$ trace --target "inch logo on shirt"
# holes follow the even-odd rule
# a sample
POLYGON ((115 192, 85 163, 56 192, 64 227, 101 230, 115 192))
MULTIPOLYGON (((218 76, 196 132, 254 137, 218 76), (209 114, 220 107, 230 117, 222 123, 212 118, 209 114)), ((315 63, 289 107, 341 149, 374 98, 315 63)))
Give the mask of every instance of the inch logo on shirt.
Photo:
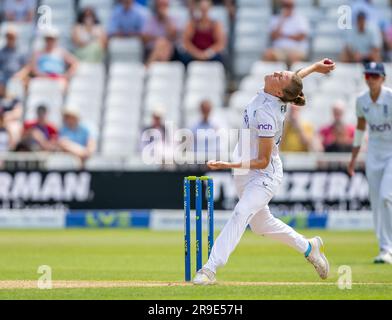
POLYGON ((273 130, 273 126, 270 124, 259 124, 258 127, 258 129, 263 130, 273 130))
POLYGON ((384 116, 387 117, 388 117, 388 105, 384 104, 383 106, 384 108, 383 112, 384 110, 384 116))
POLYGON ((371 131, 374 132, 380 132, 391 131, 392 129, 392 128, 391 124, 387 123, 385 123, 380 125, 370 124, 369 126, 371 131))

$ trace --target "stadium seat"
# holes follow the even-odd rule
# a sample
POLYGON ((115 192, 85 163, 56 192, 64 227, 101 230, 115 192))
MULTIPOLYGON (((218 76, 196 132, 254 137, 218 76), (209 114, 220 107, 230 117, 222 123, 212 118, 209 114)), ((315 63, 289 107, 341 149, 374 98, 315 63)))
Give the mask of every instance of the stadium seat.
POLYGON ((206 81, 206 78, 202 76, 194 76, 192 77, 188 77, 186 84, 186 91, 189 92, 198 92, 202 93, 204 92, 215 93, 220 95, 223 96, 225 88, 225 82, 219 77, 215 78, 211 78, 210 81, 206 81))
POLYGON ((342 38, 334 36, 320 36, 315 38, 313 44, 313 54, 312 54, 314 61, 325 57, 328 57, 336 60, 339 56, 343 49, 344 43, 342 38))
POLYGON ((214 108, 219 108, 223 106, 223 102, 221 97, 219 94, 209 93, 200 93, 188 92, 185 96, 184 101, 184 105, 186 112, 194 110, 197 110, 199 107, 201 102, 206 99, 211 101, 212 104, 214 108))
POLYGON ((271 7, 271 0, 238 0, 237 3, 238 7, 271 7))
POLYGON ((321 83, 321 87, 320 88, 322 93, 328 93, 332 96, 336 95, 334 94, 341 95, 350 95, 355 93, 357 88, 356 84, 354 81, 341 80, 338 78, 334 77, 329 80, 325 80, 321 83))
POLYGON ((109 73, 109 74, 111 78, 115 77, 128 78, 129 80, 136 79, 144 79, 146 72, 144 65, 141 63, 133 62, 135 63, 125 62, 116 62, 110 64, 109 73))
POLYGON ((271 17, 272 11, 270 7, 266 7, 261 10, 255 10, 254 8, 250 7, 240 7, 237 9, 236 18, 236 22, 239 23, 245 22, 254 23, 268 23, 271 17))
POLYGON ((141 96, 143 93, 144 83, 141 81, 136 80, 130 81, 126 81, 125 82, 123 78, 111 78, 108 83, 108 87, 107 90, 108 94, 118 95, 116 94, 118 94, 122 96, 127 97, 127 99, 131 99, 135 96, 141 96))
POLYGON ((272 73, 276 71, 282 71, 287 69, 286 64, 282 62, 274 62, 256 61, 252 66, 251 71, 251 75, 255 76, 259 76, 263 78, 264 78, 265 75, 272 73))
POLYGON ((163 79, 174 81, 182 81, 184 76, 185 68, 183 64, 179 62, 154 62, 149 68, 147 71, 147 74, 149 78, 156 77, 163 79))
POLYGON ((192 61, 188 66, 188 76, 192 76, 205 77, 209 78, 210 77, 216 78, 218 77, 224 79, 225 77, 225 70, 223 65, 219 62, 208 62, 192 61))
POLYGON ((336 11, 338 7, 342 5, 346 5, 349 4, 349 0, 319 0, 319 6, 322 8, 330 8, 332 7, 336 9, 336 11))
POLYGON ((389 7, 391 6, 391 2, 388 0, 372 0, 372 2, 375 6, 380 7, 389 7))
POLYGON ((182 29, 184 28, 189 20, 189 10, 184 6, 179 6, 177 5, 175 6, 171 4, 169 10, 169 15, 174 18, 178 26, 182 29))
POLYGON ((62 84, 57 81, 51 79, 43 78, 34 78, 30 80, 29 84, 28 93, 31 94, 54 95, 59 96, 63 95, 62 94, 62 89, 61 85, 62 84))
POLYGON ((309 7, 313 6, 314 2, 314 0, 297 0, 295 1, 296 7, 309 7))
POLYGON ((260 90, 264 87, 264 79, 263 77, 258 75, 254 76, 253 75, 249 75, 242 79, 241 84, 240 82, 239 90, 245 92, 254 93, 254 94, 260 90))
POLYGON ((104 78, 105 74, 105 68, 103 64, 97 63, 89 63, 81 62, 83 63, 79 63, 76 74, 74 75, 77 77, 85 77, 92 78, 96 80, 100 80, 104 78))
POLYGON ((338 27, 337 22, 334 20, 327 20, 323 21, 320 21, 316 24, 315 29, 313 35, 313 37, 324 36, 338 36, 341 31, 338 27))
POLYGON ((70 81, 69 90, 68 88, 69 93, 74 93, 78 92, 79 93, 88 92, 97 96, 102 96, 104 88, 104 83, 101 81, 88 81, 87 82, 85 78, 78 77, 74 77, 71 82, 70 81))
POLYGON ((112 38, 109 42, 109 55, 112 62, 127 62, 131 61, 138 62, 142 62, 143 54, 143 45, 140 39, 134 38, 125 39, 119 38, 112 38))
POLYGON ((109 0, 79 0, 79 8, 92 7, 96 9, 99 8, 111 9, 113 5, 113 1, 109 0))
POLYGON ((213 6, 210 11, 210 13, 209 13, 211 18, 221 23, 226 34, 230 31, 230 23, 229 16, 228 12, 226 8, 222 6, 213 6))
POLYGON ((242 113, 244 110, 246 106, 250 101, 256 94, 251 92, 245 91, 237 91, 231 95, 229 102, 229 108, 233 110, 237 110, 237 111, 242 113))
POLYGON ((258 61, 261 57, 262 53, 266 47, 267 41, 266 34, 261 34, 257 37, 251 36, 241 36, 237 38, 234 44, 234 64, 235 74, 238 76, 243 76, 250 72, 250 70, 254 62, 258 61))

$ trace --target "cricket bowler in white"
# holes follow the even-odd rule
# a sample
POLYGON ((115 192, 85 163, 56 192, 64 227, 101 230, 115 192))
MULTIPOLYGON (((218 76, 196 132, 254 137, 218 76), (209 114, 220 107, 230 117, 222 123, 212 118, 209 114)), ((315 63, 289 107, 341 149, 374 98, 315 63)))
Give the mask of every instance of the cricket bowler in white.
POLYGON ((374 260, 375 263, 387 263, 392 264, 392 90, 383 85, 386 77, 385 69, 382 63, 372 62, 366 65, 364 73, 366 81, 369 89, 358 97, 356 103, 356 111, 358 119, 353 145, 352 156, 348 169, 350 176, 354 175, 354 170, 357 157, 359 153, 367 125, 368 125, 368 149, 366 161, 366 171, 369 187, 370 200, 373 213, 374 227, 379 243, 379 254, 374 260))
POLYGON ((272 198, 276 193, 283 178, 283 172, 282 163, 279 156, 279 144, 281 139, 287 104, 290 103, 301 106, 305 105, 302 79, 314 72, 326 74, 335 69, 335 62, 326 59, 294 73, 289 71, 276 72, 265 76, 265 86, 247 105, 244 112, 243 129, 249 129, 250 137, 250 146, 243 145, 242 140, 237 144, 233 158, 233 162, 211 161, 207 163, 212 170, 234 168, 234 180, 239 200, 231 217, 224 227, 216 240, 207 263, 196 274, 193 283, 203 285, 213 284, 216 280, 215 276, 218 268, 226 264, 230 255, 238 244, 249 223, 252 231, 258 235, 275 239, 292 247, 305 256, 308 261, 312 263, 321 278, 327 279, 329 271, 329 264, 323 252, 323 243, 320 237, 307 239, 271 214, 268 205, 272 198), (236 170, 243 170, 247 170, 247 174, 236 174, 236 170))

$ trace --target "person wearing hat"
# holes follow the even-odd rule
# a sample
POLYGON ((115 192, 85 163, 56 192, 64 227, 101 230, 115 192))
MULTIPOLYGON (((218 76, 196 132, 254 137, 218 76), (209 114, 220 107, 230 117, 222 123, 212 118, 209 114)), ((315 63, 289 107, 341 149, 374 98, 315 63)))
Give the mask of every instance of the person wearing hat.
POLYGON ((80 113, 79 109, 75 106, 67 106, 63 112, 63 126, 59 132, 59 136, 58 145, 61 151, 63 151, 72 154, 80 159, 82 164, 83 165, 88 158, 94 153, 96 148, 96 144, 89 131, 87 128, 80 124, 80 113))
POLYGON ((26 59, 24 55, 20 53, 17 47, 17 40, 18 36, 16 31, 13 27, 9 27, 6 31, 5 37, 6 39, 6 43, 0 51, 0 83, 6 85, 8 81, 20 71, 26 63, 26 59))
POLYGON ((42 77, 51 78, 62 83, 64 90, 66 89, 68 82, 77 70, 78 63, 78 59, 65 49, 58 45, 59 31, 55 28, 47 28, 41 31, 44 38, 44 48, 34 53, 30 63, 28 65, 28 70, 24 73, 29 73, 34 77, 42 77))
POLYGON ((341 53, 340 60, 347 63, 358 62, 366 63, 372 61, 381 61, 381 51, 383 43, 382 34, 378 27, 369 23, 365 12, 359 12, 356 19, 356 25, 347 35, 343 52, 341 53))
POLYGON ((379 244, 379 254, 374 260, 375 263, 387 263, 392 264, 392 89, 385 87, 384 83, 386 75, 384 65, 381 63, 371 62, 366 65, 364 74, 369 90, 359 96, 356 101, 356 111, 358 120, 354 138, 352 154, 351 160, 348 167, 348 172, 352 177, 355 172, 355 165, 367 126, 368 128, 368 149, 366 161, 366 173, 369 185, 370 201, 374 218, 374 226, 379 244))

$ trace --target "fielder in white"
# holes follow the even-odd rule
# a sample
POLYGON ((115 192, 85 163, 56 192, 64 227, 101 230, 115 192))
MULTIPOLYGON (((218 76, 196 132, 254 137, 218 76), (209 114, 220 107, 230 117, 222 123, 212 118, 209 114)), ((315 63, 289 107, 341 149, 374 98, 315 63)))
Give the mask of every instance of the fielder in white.
POLYGON ((370 62, 366 67, 364 73, 369 90, 359 96, 356 103, 356 110, 358 121, 354 139, 352 157, 348 169, 349 175, 354 175, 354 171, 356 160, 360 150, 367 124, 369 129, 368 148, 366 163, 366 173, 369 185, 370 200, 373 213, 375 230, 379 243, 379 254, 374 260, 375 263, 388 263, 392 264, 392 90, 384 86, 385 77, 386 75, 384 65, 381 63, 370 62))
POLYGON ((322 279, 327 279, 329 270, 329 264, 323 253, 323 243, 320 237, 307 239, 271 214, 268 205, 270 201, 275 194, 283 178, 282 164, 279 155, 279 144, 281 139, 287 104, 291 103, 301 106, 305 105, 305 97, 302 91, 303 87, 302 79, 312 73, 316 72, 326 74, 335 69, 335 65, 329 58, 293 73, 288 71, 278 72, 265 76, 265 88, 255 96, 246 107, 244 114, 243 129, 249 129, 250 137, 249 145, 241 139, 235 149, 233 162, 211 161, 207 163, 212 170, 234 168, 234 178, 239 200, 230 219, 224 227, 215 242, 209 260, 197 273, 193 280, 194 284, 213 284, 216 280, 215 275, 218 268, 226 264, 230 255, 238 244, 248 224, 254 233, 280 241, 292 247, 303 255, 311 262, 322 279), (236 174, 236 170, 247 170, 247 174, 236 174))

